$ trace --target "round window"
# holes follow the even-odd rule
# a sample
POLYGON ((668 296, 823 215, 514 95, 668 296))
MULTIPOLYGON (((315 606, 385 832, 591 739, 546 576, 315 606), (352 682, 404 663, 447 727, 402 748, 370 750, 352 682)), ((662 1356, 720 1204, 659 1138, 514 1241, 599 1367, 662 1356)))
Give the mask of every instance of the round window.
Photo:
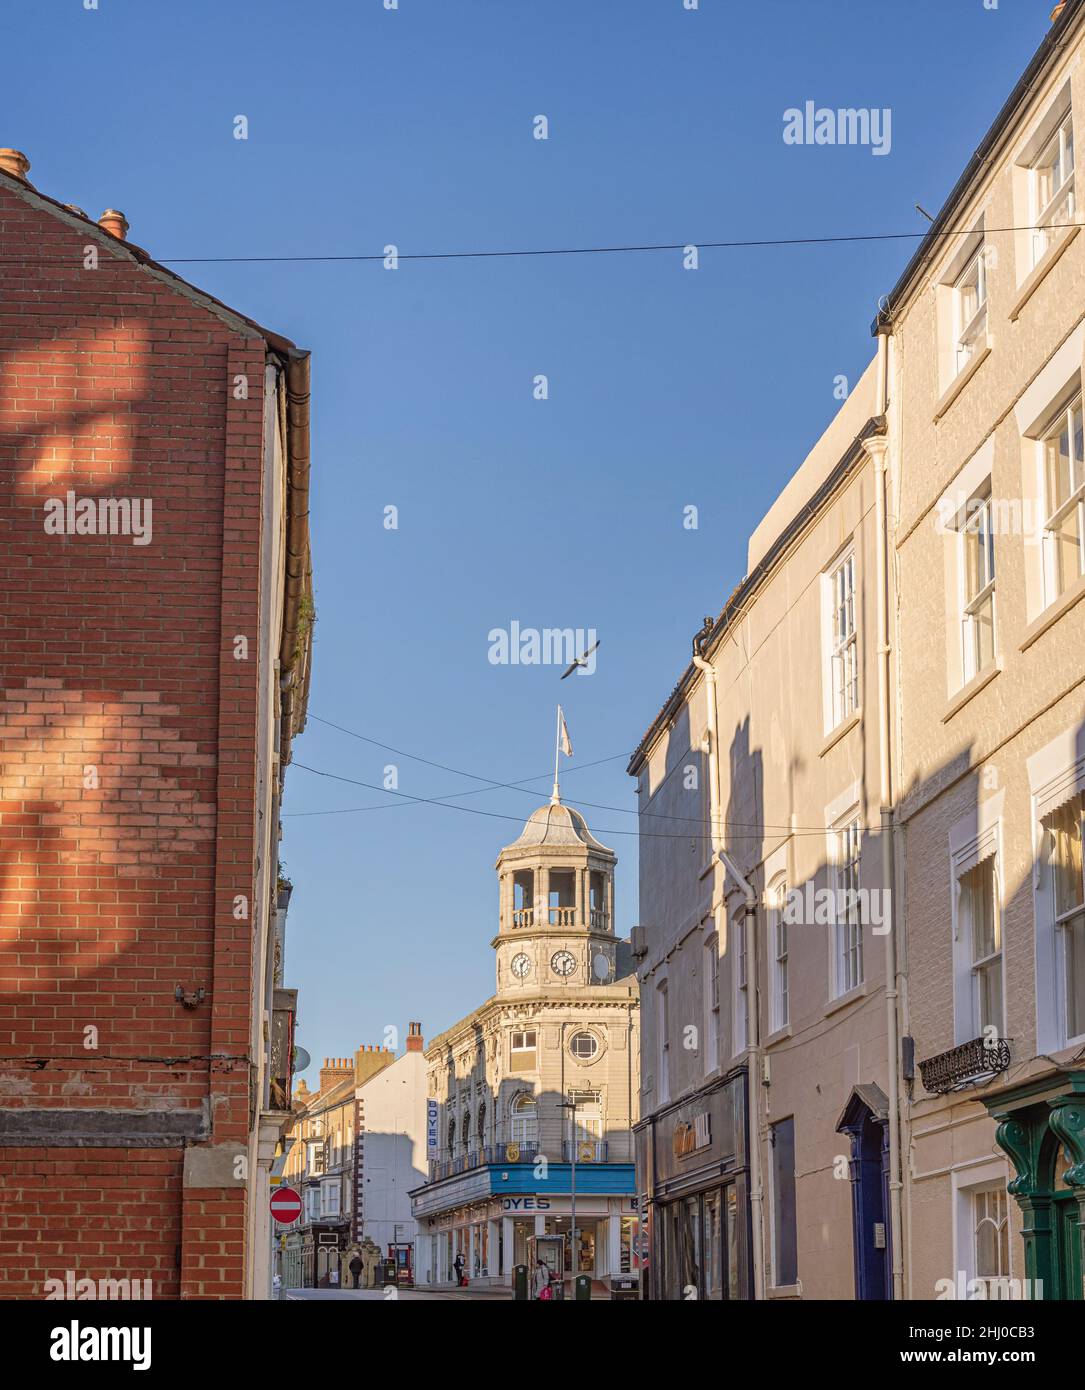
POLYGON ((599 1048, 598 1039, 591 1033, 584 1030, 573 1035, 570 1044, 572 1055, 582 1060, 589 1060, 595 1056, 599 1048))

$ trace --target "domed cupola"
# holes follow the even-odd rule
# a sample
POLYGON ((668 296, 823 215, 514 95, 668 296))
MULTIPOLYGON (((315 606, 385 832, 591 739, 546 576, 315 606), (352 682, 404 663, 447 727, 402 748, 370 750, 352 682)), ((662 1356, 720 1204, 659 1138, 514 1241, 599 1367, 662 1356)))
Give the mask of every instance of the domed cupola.
POLYGON ((581 987, 613 981, 615 964, 614 877, 617 856, 592 835, 582 814, 562 803, 556 794, 554 800, 532 813, 519 837, 501 851, 496 864, 500 888, 500 928, 492 943, 498 952, 498 992, 581 987))

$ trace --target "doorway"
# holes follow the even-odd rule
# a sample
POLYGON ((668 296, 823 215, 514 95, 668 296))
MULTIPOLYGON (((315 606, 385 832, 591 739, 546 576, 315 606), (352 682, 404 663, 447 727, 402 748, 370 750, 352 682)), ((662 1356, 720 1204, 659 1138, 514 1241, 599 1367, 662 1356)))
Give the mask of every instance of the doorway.
POLYGON ((853 1247, 856 1300, 861 1301, 885 1301, 891 1299, 888 1209, 888 1101, 877 1085, 868 1084, 855 1087, 837 1126, 837 1131, 850 1136, 852 1150, 849 1175, 852 1189, 853 1247))

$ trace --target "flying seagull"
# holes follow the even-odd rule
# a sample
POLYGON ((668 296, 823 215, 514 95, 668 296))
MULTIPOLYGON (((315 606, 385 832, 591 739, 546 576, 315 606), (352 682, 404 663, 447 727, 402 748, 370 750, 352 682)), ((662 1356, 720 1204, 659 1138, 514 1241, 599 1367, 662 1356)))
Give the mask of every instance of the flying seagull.
POLYGON ((561 679, 563 680, 571 674, 579 667, 584 667, 588 657, 601 645, 598 639, 582 656, 576 658, 573 662, 562 674, 561 679))

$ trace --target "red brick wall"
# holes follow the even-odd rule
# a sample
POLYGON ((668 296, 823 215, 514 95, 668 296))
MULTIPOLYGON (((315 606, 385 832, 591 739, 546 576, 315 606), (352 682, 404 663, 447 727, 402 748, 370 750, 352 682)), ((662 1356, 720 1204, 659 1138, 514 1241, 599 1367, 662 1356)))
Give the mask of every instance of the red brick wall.
POLYGON ((65 1279, 70 1269, 76 1278, 139 1280, 150 1280, 154 1297, 177 1298, 181 1281, 177 1261, 181 1227, 181 1158, 179 1152, 156 1149, 137 1150, 52 1148, 0 1149, 4 1180, 0 1184, 0 1298, 42 1297, 48 1278, 65 1279))
MULTIPOLYGON (((2 182, 0 189, 0 663, 0 1107, 209 1109, 216 1140, 245 1140, 249 1126, 249 1048, 262 408, 265 347, 146 271, 101 249, 96 271, 82 266, 93 235, 27 203, 2 182), (45 499, 76 496, 152 499, 153 540, 142 547, 124 535, 47 535, 45 499), (207 1002, 191 1012, 173 1000, 175 985, 207 990, 207 1002), (249 637, 249 661, 234 661, 233 634, 249 637), (233 399, 236 374, 248 375, 250 400, 233 399), (248 919, 233 918, 236 894, 249 898, 248 919)), ((244 1190, 234 1193, 203 1255, 208 1203, 192 1201, 181 1215, 181 1151, 0 1147, 0 1191, 20 1219, 2 1222, 0 1292, 37 1296, 49 1274, 134 1275, 133 1260, 156 1279, 156 1295, 175 1296, 181 1283, 176 1250, 181 1246, 185 1282, 202 1296, 241 1292, 237 1242, 243 1240, 244 1190), (105 1241, 99 1221, 113 1213, 119 1240, 105 1241)))

